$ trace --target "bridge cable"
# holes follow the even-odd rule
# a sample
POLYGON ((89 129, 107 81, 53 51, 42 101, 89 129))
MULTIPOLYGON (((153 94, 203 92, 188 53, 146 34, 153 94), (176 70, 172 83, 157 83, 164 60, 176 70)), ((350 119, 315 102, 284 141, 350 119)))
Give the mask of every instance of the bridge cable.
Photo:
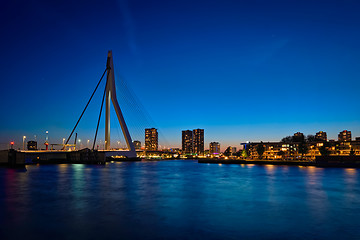
MULTIPOLYGON (((65 145, 68 143, 72 135, 81 119, 88 106, 92 99, 95 93, 103 78, 105 74, 109 69, 108 66, 107 66, 98 83, 90 98, 85 107, 77 122, 66 142, 65 145)), ((65 149, 65 146, 64 147, 65 149)))
MULTIPOLYGON (((154 127, 158 129, 158 133, 161 140, 165 145, 169 146, 169 143, 165 137, 162 132, 157 126, 157 125, 148 112, 128 83, 125 79, 121 77, 117 77, 116 82, 117 84, 123 91, 118 92, 121 99, 119 99, 125 103, 124 107, 131 111, 129 111, 133 116, 135 121, 131 121, 135 131, 139 136, 141 138, 137 140, 143 139, 140 135, 143 136, 145 128, 154 127)), ((159 143, 160 145, 160 140, 159 143)))
POLYGON ((106 92, 106 85, 105 87, 102 100, 101 106, 99 114, 99 116, 97 124, 96 131, 93 144, 92 150, 94 150, 94 149, 96 142, 98 130, 101 118, 102 111, 104 103, 105 96, 106 92))

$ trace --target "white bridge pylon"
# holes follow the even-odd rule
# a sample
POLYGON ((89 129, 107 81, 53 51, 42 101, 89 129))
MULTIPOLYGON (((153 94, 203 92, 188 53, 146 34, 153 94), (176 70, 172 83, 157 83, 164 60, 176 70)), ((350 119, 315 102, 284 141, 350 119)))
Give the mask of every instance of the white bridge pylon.
POLYGON ((108 51, 107 63, 107 67, 108 71, 107 71, 106 94, 106 99, 105 108, 106 106, 105 115, 105 150, 109 151, 106 155, 109 156, 119 155, 131 158, 136 158, 136 152, 129 132, 123 116, 122 112, 118 103, 116 93, 115 78, 113 62, 112 51, 108 51), (129 151, 110 151, 110 113, 111 102, 112 102, 125 139, 129 151))

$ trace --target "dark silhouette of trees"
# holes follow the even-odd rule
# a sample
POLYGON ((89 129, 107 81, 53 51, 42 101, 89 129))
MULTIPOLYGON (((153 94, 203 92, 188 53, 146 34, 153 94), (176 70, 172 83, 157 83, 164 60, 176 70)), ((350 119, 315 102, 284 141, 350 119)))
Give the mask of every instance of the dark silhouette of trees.
POLYGON ((355 155, 355 151, 352 147, 349 154, 350 156, 354 156, 355 155))
POLYGON ((256 146, 256 150, 259 156, 259 159, 262 159, 263 154, 265 151, 265 149, 263 143, 262 142, 256 146))
POLYGON ((298 149, 298 153, 301 154, 301 158, 303 159, 304 154, 306 154, 309 150, 307 144, 305 142, 301 142, 300 144, 299 142, 298 149))
POLYGON ((238 150, 240 151, 237 151, 234 155, 238 157, 240 157, 242 154, 242 150, 238 150))
POLYGON ((305 140, 304 134, 303 136, 302 134, 300 135, 294 136, 296 135, 292 136, 292 142, 304 142, 305 140))
POLYGON ((281 150, 276 154, 282 157, 283 158, 285 154, 285 152, 281 150))
POLYGON ((307 135, 306 140, 306 142, 311 143, 311 142, 315 142, 316 141, 316 137, 313 135, 307 135))
POLYGON ((281 142, 288 143, 294 142, 293 141, 293 136, 287 136, 283 138, 282 138, 281 142))
POLYGON ((248 149, 247 150, 245 146, 244 149, 242 151, 242 156, 245 157, 245 158, 250 157, 250 152, 248 149))
POLYGON ((324 156, 328 156, 330 155, 329 144, 328 142, 324 142, 323 144, 324 145, 320 147, 319 150, 321 155, 324 156))

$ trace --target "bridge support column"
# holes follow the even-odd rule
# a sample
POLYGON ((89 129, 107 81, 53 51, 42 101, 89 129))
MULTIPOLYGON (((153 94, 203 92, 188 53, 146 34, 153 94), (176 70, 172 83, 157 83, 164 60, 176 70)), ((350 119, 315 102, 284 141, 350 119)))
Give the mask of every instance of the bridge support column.
POLYGON ((108 51, 107 66, 108 70, 107 74, 106 93, 106 102, 105 137, 105 150, 110 150, 110 98, 112 102, 125 139, 128 147, 129 151, 127 155, 129 157, 136 157, 136 152, 129 132, 126 124, 121 110, 117 100, 115 83, 114 68, 113 64, 112 51, 108 51))

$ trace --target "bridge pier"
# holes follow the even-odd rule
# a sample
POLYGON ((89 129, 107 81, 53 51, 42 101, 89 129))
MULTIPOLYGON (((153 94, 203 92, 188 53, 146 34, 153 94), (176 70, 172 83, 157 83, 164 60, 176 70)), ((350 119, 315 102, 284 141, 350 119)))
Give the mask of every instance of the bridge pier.
POLYGON ((4 166, 13 167, 20 167, 20 168, 25 166, 25 156, 24 152, 17 151, 13 149, 8 149, 10 150, 4 150, 0 151, 0 165, 4 166))

